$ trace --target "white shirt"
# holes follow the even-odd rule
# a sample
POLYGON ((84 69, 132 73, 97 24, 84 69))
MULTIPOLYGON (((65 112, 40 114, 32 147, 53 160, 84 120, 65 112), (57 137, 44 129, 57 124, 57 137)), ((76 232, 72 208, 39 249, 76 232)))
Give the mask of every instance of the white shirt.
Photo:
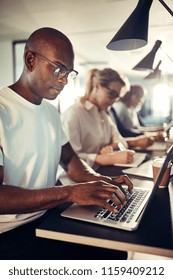
POLYGON ((113 105, 113 107, 116 111, 118 117, 125 128, 130 130, 133 129, 138 128, 140 125, 136 110, 134 109, 129 108, 121 101, 117 102, 116 101, 113 105))
MULTIPOLYGON (((4 168, 4 180, 3 184, 18 186, 29 189, 39 189, 55 185, 56 179, 56 175, 61 153, 61 148, 67 141, 67 139, 63 132, 59 114, 55 108, 47 102, 43 100, 40 105, 36 105, 29 102, 10 89, 6 87, 0 90, 0 163, 4 168)), ((0 232, 6 231, 28 221, 36 218, 45 212, 43 211, 35 213, 10 215, 0 215, 0 232)))
POLYGON ((62 124, 66 134, 68 137, 71 144, 73 148, 80 158, 86 161, 91 167, 95 168, 97 166, 94 166, 96 156, 99 152, 101 148, 107 145, 111 145, 113 142, 120 141, 127 145, 125 140, 120 134, 116 126, 106 112, 101 110, 101 111, 94 105, 91 102, 87 101, 83 104, 78 100, 62 114, 62 124))

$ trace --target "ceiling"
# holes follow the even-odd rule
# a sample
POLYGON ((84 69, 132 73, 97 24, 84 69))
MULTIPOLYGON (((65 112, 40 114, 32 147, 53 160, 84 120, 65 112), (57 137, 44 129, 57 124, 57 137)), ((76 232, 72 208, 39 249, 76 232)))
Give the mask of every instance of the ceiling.
MULTIPOLYGON (((73 44, 76 56, 75 62, 79 68, 83 65, 89 68, 96 67, 104 67, 109 66, 122 71, 127 72, 131 70, 152 48, 157 39, 162 41, 161 49, 156 54, 155 65, 161 58, 162 62, 161 67, 164 71, 173 72, 173 18, 158 0, 154 0, 150 10, 149 24, 148 43, 145 47, 131 51, 109 51, 106 46, 137 5, 138 0, 60 0, 9 0, 0 0, 0 41, 13 40, 24 40, 36 29, 44 26, 48 26, 56 28, 62 31, 69 37, 73 44)), ((165 0, 165 2, 173 11, 173 0, 165 0)))

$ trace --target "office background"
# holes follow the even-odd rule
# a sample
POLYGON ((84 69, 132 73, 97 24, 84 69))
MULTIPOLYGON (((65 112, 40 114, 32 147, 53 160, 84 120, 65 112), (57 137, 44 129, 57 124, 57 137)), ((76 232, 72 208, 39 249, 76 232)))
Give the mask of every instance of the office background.
MULTIPOLYGON (((73 102, 77 96, 83 94, 83 85, 85 81, 85 76, 88 70, 95 67, 111 67, 125 74, 131 83, 139 83, 147 87, 148 91, 148 96, 145 105, 141 112, 146 118, 147 122, 161 123, 167 121, 173 117, 173 54, 172 50, 173 42, 173 17, 163 7, 158 0, 154 0, 150 10, 148 40, 148 44, 144 47, 140 49, 128 51, 111 51, 106 49, 106 45, 122 25, 136 6, 139 0, 48 0, 29 0, 0 0, 0 86, 12 84, 18 77, 22 68, 23 41, 36 29, 45 26, 55 27, 65 33, 71 40, 73 44, 76 57, 75 62, 75 67, 79 72, 79 76, 74 85, 69 85, 61 95, 61 109, 63 110, 73 102), (147 70, 142 72, 132 70, 133 66, 141 60, 152 48, 156 40, 162 40, 162 48, 158 50, 155 59, 153 68, 155 68, 160 60, 162 61, 160 67, 161 75, 153 79, 144 79, 151 72, 147 70)), ((165 0, 165 1, 173 11, 173 0, 165 0)), ((59 100, 55 100, 54 106, 59 106, 59 100)))
MULTIPOLYGON (((151 6, 149 14, 148 41, 147 45, 139 49, 127 51, 109 51, 106 46, 135 8, 140 0, 71 0, 63 0, 65 1, 53 0, 48 1, 42 0, 32 1, 20 0, 0 0, 0 86, 8 85, 18 78, 21 71, 23 63, 22 57, 23 49, 23 42, 33 30, 45 26, 55 27, 65 33, 71 40, 74 46, 75 56, 75 67, 79 72, 78 80, 73 85, 69 85, 54 103, 55 106, 60 106, 62 111, 72 104, 76 97, 83 94, 83 91, 86 74, 89 69, 96 67, 100 68, 107 67, 111 67, 121 72, 129 79, 130 83, 144 85, 148 91, 148 95, 141 111, 142 116, 144 117, 147 124, 169 122, 173 115, 173 55, 172 51, 173 35, 173 18, 158 0, 154 0, 151 6), (157 67, 160 60, 159 75, 152 79, 145 79, 152 71, 137 71, 132 69, 152 48, 157 40, 161 40, 162 44, 156 54, 153 66, 153 69, 157 67)), ((173 0, 166 0, 165 3, 173 10, 173 0)))

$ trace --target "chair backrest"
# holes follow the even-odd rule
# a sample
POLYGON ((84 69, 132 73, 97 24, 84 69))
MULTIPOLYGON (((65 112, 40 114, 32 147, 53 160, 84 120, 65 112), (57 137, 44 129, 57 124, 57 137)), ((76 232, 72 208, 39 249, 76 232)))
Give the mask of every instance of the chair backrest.
POLYGON ((109 114, 112 120, 115 122, 120 133, 123 137, 133 137, 137 136, 142 135, 142 133, 138 133, 131 130, 126 129, 123 125, 118 116, 115 109, 112 107, 111 106, 109 114))

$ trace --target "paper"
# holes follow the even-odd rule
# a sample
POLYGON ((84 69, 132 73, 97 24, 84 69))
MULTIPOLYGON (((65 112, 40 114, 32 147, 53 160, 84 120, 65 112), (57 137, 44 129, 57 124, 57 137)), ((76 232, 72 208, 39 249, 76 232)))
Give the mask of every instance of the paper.
POLYGON ((130 168, 122 170, 122 172, 128 175, 132 175, 148 178, 152 179, 153 178, 152 167, 152 160, 149 160, 143 163, 139 166, 136 168, 130 168))

